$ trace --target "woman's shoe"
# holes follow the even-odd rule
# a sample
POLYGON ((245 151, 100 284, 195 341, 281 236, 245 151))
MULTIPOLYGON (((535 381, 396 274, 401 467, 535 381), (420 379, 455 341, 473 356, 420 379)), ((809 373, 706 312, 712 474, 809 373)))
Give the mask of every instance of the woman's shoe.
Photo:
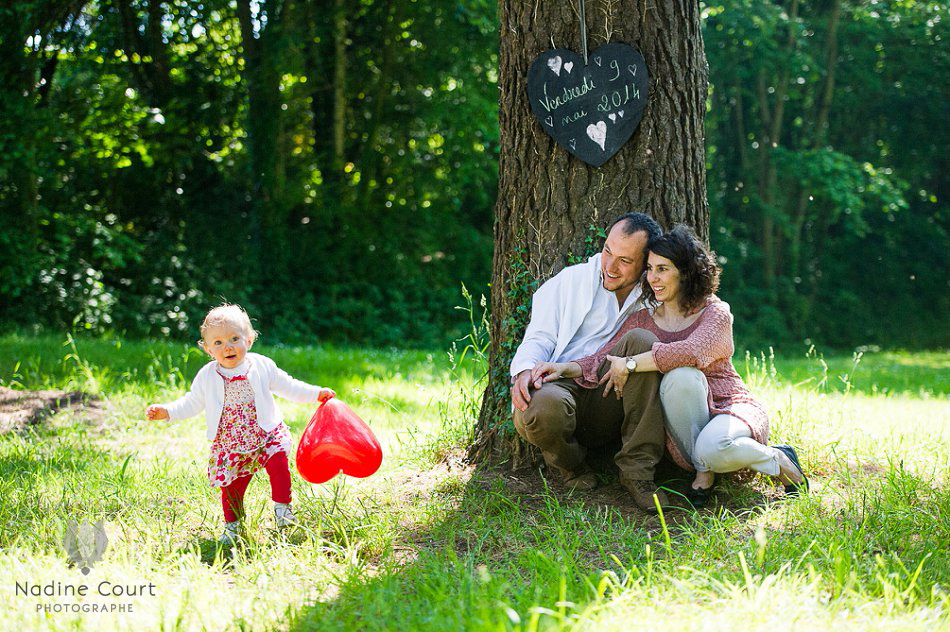
POLYGON ((687 500, 691 503, 694 508, 699 509, 706 507, 708 505, 714 489, 715 489, 717 481, 714 481, 708 488, 694 488, 690 487, 687 491, 686 496, 687 500))
POLYGON ((785 494, 791 496, 796 496, 803 492, 807 493, 809 488, 809 483, 803 469, 800 464, 796 451, 791 445, 775 445, 774 448, 784 453, 789 459, 798 469, 803 479, 797 483, 788 483, 784 485, 785 494))

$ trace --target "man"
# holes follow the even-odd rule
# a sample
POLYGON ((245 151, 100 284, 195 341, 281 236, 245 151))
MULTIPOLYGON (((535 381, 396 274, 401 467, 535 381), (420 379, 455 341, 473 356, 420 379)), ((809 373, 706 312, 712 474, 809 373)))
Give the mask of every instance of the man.
MULTIPOLYGON (((654 494, 661 505, 669 502, 653 481, 655 467, 663 453, 665 433, 658 392, 661 375, 656 372, 630 374, 621 395, 607 397, 598 389, 585 389, 570 379, 532 383, 531 370, 539 362, 567 362, 594 353, 611 338, 629 314, 641 308, 639 283, 645 264, 647 242, 662 232, 657 222, 643 213, 628 213, 616 219, 610 228, 602 251, 584 263, 568 267, 544 283, 534 294, 531 319, 510 366, 515 428, 524 439, 540 448, 546 464, 560 475, 569 489, 588 490, 596 488, 596 479, 584 462, 586 448, 618 441, 622 447, 615 457, 622 482, 640 508, 655 513, 654 494)), ((651 339, 627 335, 614 348, 612 354, 629 357, 650 349, 651 339)))

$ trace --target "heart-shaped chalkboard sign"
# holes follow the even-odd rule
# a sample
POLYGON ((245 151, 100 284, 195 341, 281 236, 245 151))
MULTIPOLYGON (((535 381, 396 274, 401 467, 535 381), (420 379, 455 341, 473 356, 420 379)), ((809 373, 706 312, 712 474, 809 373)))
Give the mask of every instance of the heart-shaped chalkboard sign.
POLYGON ((590 165, 600 166, 615 154, 632 135, 640 121, 647 103, 649 78, 645 60, 638 50, 626 44, 608 43, 589 54, 586 67, 581 56, 567 49, 554 49, 544 52, 533 61, 529 69, 527 83, 530 106, 544 130, 569 152, 590 165))

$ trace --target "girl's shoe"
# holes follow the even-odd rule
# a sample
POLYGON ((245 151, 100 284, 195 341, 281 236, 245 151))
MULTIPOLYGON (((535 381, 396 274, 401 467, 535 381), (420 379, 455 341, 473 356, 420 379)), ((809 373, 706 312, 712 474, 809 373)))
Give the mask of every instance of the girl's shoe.
POLYGON ((292 511, 289 503, 275 503, 274 511, 275 513, 276 523, 278 527, 285 527, 298 525, 298 523, 292 511))
POLYGON ((240 520, 230 522, 226 522, 224 529, 218 541, 221 546, 236 546, 240 541, 240 520))

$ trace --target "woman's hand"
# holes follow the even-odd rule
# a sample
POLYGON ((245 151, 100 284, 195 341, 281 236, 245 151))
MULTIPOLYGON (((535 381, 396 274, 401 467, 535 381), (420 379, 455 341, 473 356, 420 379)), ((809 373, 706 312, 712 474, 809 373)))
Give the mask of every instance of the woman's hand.
POLYGON ((336 396, 336 392, 329 388, 321 388, 318 394, 318 402, 322 404, 332 398, 336 396))
POLYGON ((543 383, 552 381, 563 378, 573 378, 580 377, 582 373, 580 365, 575 362, 560 363, 546 362, 542 362, 536 364, 531 373, 531 383, 533 383, 535 389, 539 389, 543 383))
POLYGON ((610 368, 599 381, 598 384, 606 384, 602 397, 607 397, 610 392, 613 391, 618 400, 621 398, 622 392, 629 375, 629 371, 626 366, 626 358, 617 356, 607 355, 606 359, 610 364, 610 368))

